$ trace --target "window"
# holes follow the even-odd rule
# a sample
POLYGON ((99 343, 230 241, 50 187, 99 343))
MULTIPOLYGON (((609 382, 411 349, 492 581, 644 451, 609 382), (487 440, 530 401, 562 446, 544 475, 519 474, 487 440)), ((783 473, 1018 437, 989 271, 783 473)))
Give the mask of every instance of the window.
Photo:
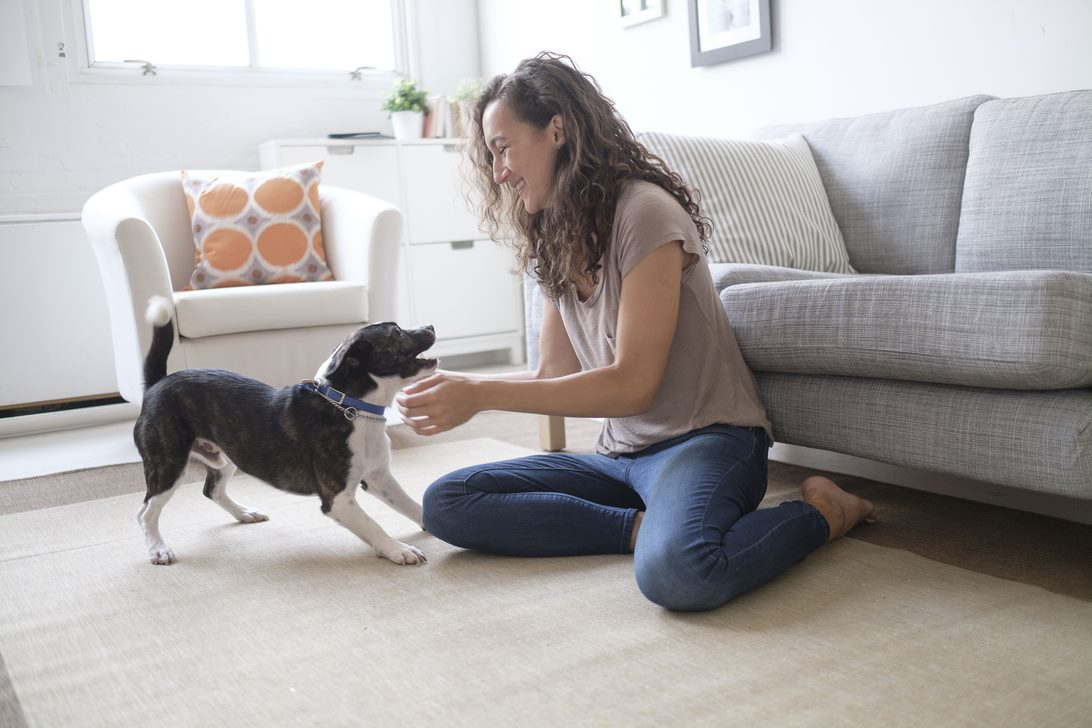
POLYGON ((395 39, 405 25, 392 0, 172 0, 83 0, 87 45, 87 66, 99 69, 142 68, 145 75, 167 70, 308 72, 334 74, 347 80, 355 69, 357 79, 368 72, 392 72, 400 70, 399 49, 405 45, 395 39))

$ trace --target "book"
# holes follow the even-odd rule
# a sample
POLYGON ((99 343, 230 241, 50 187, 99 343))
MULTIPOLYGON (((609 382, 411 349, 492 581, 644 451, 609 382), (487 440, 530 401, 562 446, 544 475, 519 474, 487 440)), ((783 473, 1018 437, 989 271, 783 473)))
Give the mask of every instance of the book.
POLYGON ((368 132, 334 133, 329 133, 327 138, 336 139, 368 139, 372 138, 379 139, 389 139, 393 137, 383 134, 380 132, 370 131, 368 132))

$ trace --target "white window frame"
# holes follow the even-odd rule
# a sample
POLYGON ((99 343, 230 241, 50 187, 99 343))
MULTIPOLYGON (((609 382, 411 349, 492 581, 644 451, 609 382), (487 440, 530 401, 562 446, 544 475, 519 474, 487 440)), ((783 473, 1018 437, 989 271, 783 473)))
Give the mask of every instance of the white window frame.
MULTIPOLYGON (((90 26, 87 22, 87 0, 63 0, 65 8, 66 44, 64 49, 69 81, 73 83, 138 85, 298 86, 339 88, 350 91, 357 90, 373 94, 384 93, 389 90, 393 79, 405 76, 418 78, 419 58, 419 43, 416 31, 416 0, 390 0, 394 33, 395 71, 361 70, 359 81, 351 78, 351 68, 340 71, 299 71, 251 67, 247 68, 176 66, 156 66, 156 75, 145 75, 141 63, 99 62, 92 65, 90 57, 90 26)), ((154 64, 155 59, 142 59, 154 64)))

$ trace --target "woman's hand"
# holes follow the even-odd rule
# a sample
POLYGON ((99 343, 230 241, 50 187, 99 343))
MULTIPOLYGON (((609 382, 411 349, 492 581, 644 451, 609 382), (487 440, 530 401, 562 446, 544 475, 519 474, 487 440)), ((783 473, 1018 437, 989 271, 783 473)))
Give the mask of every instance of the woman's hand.
POLYGON ((405 423, 417 434, 428 436, 449 430, 465 422, 481 410, 477 396, 475 381, 452 372, 438 371, 432 375, 410 385, 395 397, 395 403, 405 423))

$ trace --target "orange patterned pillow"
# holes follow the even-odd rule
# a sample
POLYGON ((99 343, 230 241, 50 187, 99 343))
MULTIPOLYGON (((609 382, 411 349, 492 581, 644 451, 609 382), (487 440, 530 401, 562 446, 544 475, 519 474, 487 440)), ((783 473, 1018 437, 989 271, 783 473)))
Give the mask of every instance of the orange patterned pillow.
POLYGON ((332 280, 323 245, 318 189, 322 161, 313 163, 254 173, 223 174, 214 176, 182 171, 182 184, 190 214, 195 245, 195 267, 190 283, 191 290, 248 285, 332 280))

